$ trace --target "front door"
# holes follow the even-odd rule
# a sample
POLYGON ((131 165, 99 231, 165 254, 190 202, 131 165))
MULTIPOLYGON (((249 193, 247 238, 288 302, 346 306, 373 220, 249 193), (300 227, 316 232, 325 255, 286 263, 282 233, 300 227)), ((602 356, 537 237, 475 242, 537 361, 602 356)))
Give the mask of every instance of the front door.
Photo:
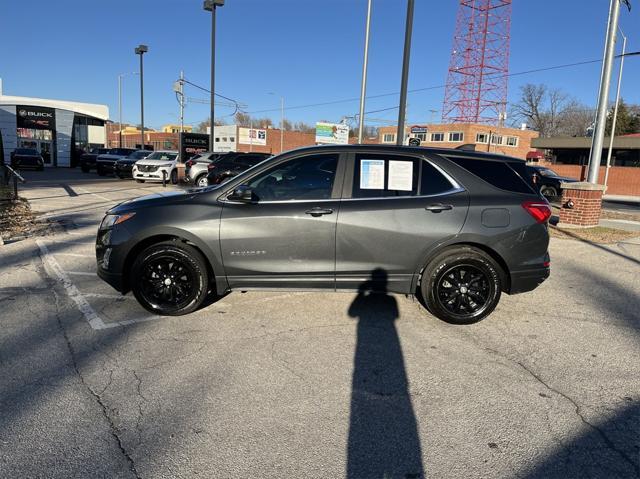
POLYGON ((54 166, 53 156, 52 151, 52 143, 48 141, 40 141, 39 146, 39 150, 43 158, 45 166, 54 166))
POLYGON ((335 243, 336 225, 340 204, 339 194, 341 185, 337 185, 339 158, 339 154, 312 154, 285 160, 249 178, 244 184, 252 189, 254 200, 250 204, 225 200, 221 219, 220 238, 222 258, 229 285, 233 288, 275 288, 284 287, 298 289, 335 288, 335 243))
POLYGON ((353 177, 352 185, 345 185, 348 199, 343 200, 338 221, 336 240, 336 288, 346 290, 358 289, 376 279, 375 271, 384 270, 385 285, 377 285, 394 292, 409 293, 414 273, 421 265, 429 250, 440 241, 459 233, 465 221, 469 201, 467 193, 430 162, 419 157, 394 154, 364 154, 355 154, 349 165, 347 177, 353 177))

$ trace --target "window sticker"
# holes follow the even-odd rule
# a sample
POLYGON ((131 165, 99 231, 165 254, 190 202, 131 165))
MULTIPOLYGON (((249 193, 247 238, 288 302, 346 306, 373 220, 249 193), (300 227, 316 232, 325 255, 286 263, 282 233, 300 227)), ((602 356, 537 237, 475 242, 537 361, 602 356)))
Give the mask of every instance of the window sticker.
POLYGON ((413 177, 413 161, 398 161, 390 160, 389 164, 388 190, 405 191, 412 191, 413 177))
POLYGON ((360 165, 361 165, 360 174, 360 189, 377 189, 381 190, 384 189, 384 160, 370 160, 362 159, 360 165))

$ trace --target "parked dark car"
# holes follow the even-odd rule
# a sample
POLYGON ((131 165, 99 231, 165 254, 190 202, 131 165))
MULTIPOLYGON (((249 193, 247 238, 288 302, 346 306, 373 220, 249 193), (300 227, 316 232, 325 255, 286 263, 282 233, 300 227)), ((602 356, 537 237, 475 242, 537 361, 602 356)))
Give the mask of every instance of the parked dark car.
POLYGON ((42 156, 36 149, 26 148, 17 148, 10 154, 10 166, 14 169, 34 169, 40 171, 44 170, 44 161, 42 156))
POLYGON ((98 155, 105 154, 109 152, 109 148, 92 148, 86 153, 82 154, 80 158, 79 165, 82 171, 86 173, 93 169, 96 169, 96 159, 98 155))
POLYGON ((106 153, 99 155, 96 159, 96 170, 98 175, 103 176, 115 173, 115 162, 139 150, 131 148, 112 148, 106 153))
POLYGON ((266 153, 229 153, 215 161, 213 161, 207 165, 207 185, 220 184, 241 173, 270 157, 273 155, 266 153))
POLYGON ((137 150, 127 156, 116 161, 114 167, 116 176, 121 179, 129 178, 133 178, 132 171, 133 166, 137 161, 145 158, 154 152, 147 150, 137 150))
POLYGON ((532 179, 532 182, 543 196, 549 200, 555 199, 560 196, 562 193, 561 183, 566 182, 566 183, 577 182, 578 180, 574 178, 560 176, 550 168, 536 165, 527 165, 526 167, 529 175, 532 179))
POLYGON ((132 290, 140 305, 160 315, 183 315, 200 307, 208 294, 219 295, 235 290, 262 289, 382 291, 420 295, 429 311, 443 320, 461 324, 476 322, 493 312, 503 292, 511 294, 534 290, 550 273, 548 222, 551 212, 549 204, 528 184, 524 161, 497 155, 441 149, 370 145, 343 145, 304 148, 274 157, 220 185, 151 195, 123 203, 108 211, 99 228, 96 245, 98 275, 122 293, 132 290))

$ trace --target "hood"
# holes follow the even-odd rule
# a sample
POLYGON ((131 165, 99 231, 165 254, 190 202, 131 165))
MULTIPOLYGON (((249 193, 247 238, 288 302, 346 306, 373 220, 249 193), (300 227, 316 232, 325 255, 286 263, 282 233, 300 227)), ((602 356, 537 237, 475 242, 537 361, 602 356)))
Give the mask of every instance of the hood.
POLYGON ((104 160, 113 161, 121 159, 126 157, 121 155, 103 154, 97 156, 97 160, 104 160))
POLYGON ((570 183, 574 182, 578 182, 580 181, 574 178, 559 176, 554 176, 552 177, 548 177, 551 178, 564 182, 570 183))
POLYGON ((168 164, 175 164, 177 160, 152 160, 142 159, 136 161, 137 166, 138 165, 149 166, 158 166, 168 164))
POLYGON ((112 214, 119 214, 148 207, 173 204, 185 202, 193 198, 198 190, 192 189, 182 191, 172 191, 156 193, 125 201, 111 208, 107 213, 112 214))
POLYGON ((141 160, 132 159, 128 158, 124 157, 126 158, 120 158, 118 161, 118 163, 123 164, 133 164, 141 160))

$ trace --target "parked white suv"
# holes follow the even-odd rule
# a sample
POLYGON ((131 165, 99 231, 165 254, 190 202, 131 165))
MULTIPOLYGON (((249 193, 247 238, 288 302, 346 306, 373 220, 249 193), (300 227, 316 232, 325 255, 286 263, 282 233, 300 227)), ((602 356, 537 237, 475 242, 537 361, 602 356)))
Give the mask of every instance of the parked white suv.
POLYGON ((178 180, 178 173, 176 168, 178 161, 178 151, 155 151, 146 158, 138 161, 134 165, 132 169, 132 175, 135 180, 140 183, 147 181, 163 181, 163 176, 173 184, 177 184, 178 180))

